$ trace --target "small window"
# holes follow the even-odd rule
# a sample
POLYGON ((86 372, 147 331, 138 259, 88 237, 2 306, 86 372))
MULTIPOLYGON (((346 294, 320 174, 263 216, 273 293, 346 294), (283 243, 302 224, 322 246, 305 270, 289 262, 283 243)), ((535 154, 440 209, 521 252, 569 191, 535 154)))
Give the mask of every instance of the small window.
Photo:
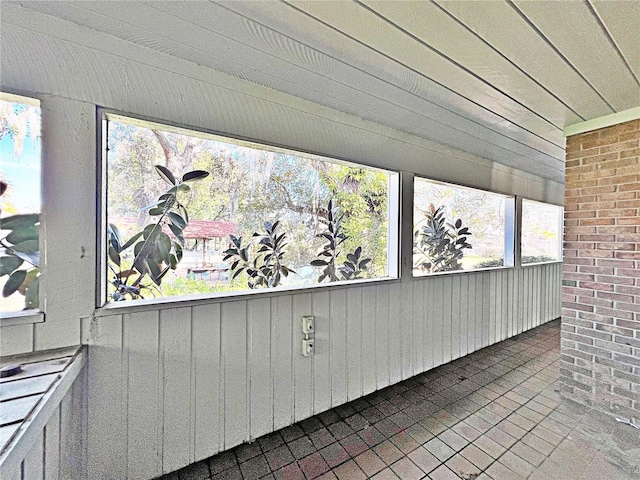
POLYGON ((391 172, 284 149, 107 114, 104 123, 107 188, 105 202, 107 226, 105 236, 106 301, 132 300, 202 294, 230 294, 270 288, 291 288, 357 280, 396 277, 397 201, 389 199, 398 193, 398 174, 391 172))
POLYGON ((39 307, 40 256, 39 235, 41 200, 41 111, 37 100, 8 94, 0 93, 0 176, 0 287, 3 296, 0 309, 0 315, 39 307))
POLYGON ((538 263, 560 261, 562 257, 563 207, 527 200, 523 200, 522 207, 521 250, 521 261, 522 265, 538 263))
POLYGON ((445 272, 480 269, 513 265, 513 227, 515 204, 513 197, 424 179, 416 178, 414 184, 414 235, 413 270, 414 276, 419 276, 445 272))

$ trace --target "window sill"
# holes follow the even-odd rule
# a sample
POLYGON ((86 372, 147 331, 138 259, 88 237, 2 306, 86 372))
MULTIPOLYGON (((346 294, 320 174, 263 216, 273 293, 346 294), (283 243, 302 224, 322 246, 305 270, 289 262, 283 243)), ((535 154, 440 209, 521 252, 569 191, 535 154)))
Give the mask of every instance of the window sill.
POLYGON ((515 269, 515 266, 499 266, 497 267, 489 267, 481 268, 470 270, 457 270, 431 273, 419 275, 413 274, 412 277, 414 279, 422 279, 442 276, 453 275, 459 275, 480 273, 498 270, 504 270, 515 269))
POLYGON ((351 288, 360 287, 383 283, 395 283, 400 281, 400 277, 385 277, 373 279, 364 279, 327 283, 284 287, 212 294, 199 294, 162 298, 116 302, 108 303, 96 309, 95 316, 104 316, 165 308, 173 308, 188 307, 211 303, 219 303, 237 301, 244 301, 257 297, 270 297, 318 292, 318 290, 343 288, 351 288))
POLYGON ((562 259, 558 260, 555 260, 543 262, 530 263, 521 265, 522 268, 532 267, 544 265, 554 264, 563 263, 562 259))
POLYGON ((44 312, 37 310, 25 310, 16 312, 0 313, 0 327, 28 324, 43 323, 45 320, 45 316, 44 312))

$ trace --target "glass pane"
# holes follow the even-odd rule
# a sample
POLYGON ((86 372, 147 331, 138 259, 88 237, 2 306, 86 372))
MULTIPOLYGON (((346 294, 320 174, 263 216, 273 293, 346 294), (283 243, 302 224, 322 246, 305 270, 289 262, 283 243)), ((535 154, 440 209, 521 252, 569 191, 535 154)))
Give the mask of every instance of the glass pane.
POLYGON ((522 213, 521 256, 521 264, 527 264, 561 260, 561 246, 563 215, 563 208, 558 206, 531 201, 523 200, 522 213))
POLYGON ((3 293, 0 313, 13 312, 28 308, 39 308, 39 215, 41 207, 40 181, 41 175, 41 135, 40 130, 41 112, 36 100, 2 94, 0 101, 0 177, 3 192, 0 198, 0 244, 1 266, 0 287, 3 293))
POLYGON ((388 276, 388 194, 392 173, 271 147, 157 125, 142 124, 117 117, 108 121, 107 188, 107 221, 116 227, 109 250, 108 295, 110 301, 195 294, 238 292, 262 288, 295 286, 388 276), (209 175, 174 188, 173 182, 179 185, 186 172, 203 171, 209 175), (146 229, 146 233, 128 245, 127 240, 146 229), (162 175, 155 164, 167 168, 162 175))
POLYGON ((503 266, 505 262, 506 207, 508 202, 512 202, 514 198, 494 193, 416 178, 414 184, 414 240, 413 273, 417 276, 449 271, 466 270, 503 266))

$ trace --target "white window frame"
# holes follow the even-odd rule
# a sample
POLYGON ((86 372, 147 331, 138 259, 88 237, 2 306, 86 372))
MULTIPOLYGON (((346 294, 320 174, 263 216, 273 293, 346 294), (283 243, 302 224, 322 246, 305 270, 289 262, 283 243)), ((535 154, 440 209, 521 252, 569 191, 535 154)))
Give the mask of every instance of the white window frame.
POLYGON ((174 122, 147 118, 140 115, 125 113, 112 109, 97 107, 98 182, 97 230, 96 249, 96 306, 97 310, 126 309, 170 304, 181 305, 190 305, 210 301, 236 300, 256 295, 269 296, 297 293, 329 288, 359 286, 366 284, 385 282, 396 282, 400 280, 400 221, 402 172, 377 167, 363 162, 328 156, 298 148, 273 144, 265 141, 246 138, 228 133, 213 131, 200 127, 181 125, 174 122), (317 160, 370 169, 389 174, 388 188, 387 265, 387 277, 341 281, 291 286, 282 286, 271 288, 232 292, 186 295, 117 302, 107 302, 107 247, 106 243, 107 223, 107 157, 108 121, 121 121, 147 128, 152 127, 169 131, 252 147, 262 147, 274 152, 311 157, 317 160))
POLYGON ((563 245, 564 223, 564 206, 523 197, 521 199, 521 205, 519 218, 521 223, 518 239, 519 239, 518 252, 518 263, 524 268, 540 265, 559 263, 563 263, 563 254, 564 250, 563 245), (522 264, 522 224, 524 204, 525 202, 560 208, 560 214, 558 220, 558 258, 553 260, 522 264))
MULTIPOLYGON (((478 191, 505 197, 505 221, 504 244, 504 258, 502 266, 477 268, 468 270, 463 269, 451 271, 420 274, 415 274, 411 267, 411 276, 416 279, 444 275, 453 275, 466 274, 491 270, 506 269, 515 268, 517 260, 516 246, 520 243, 515 240, 518 238, 517 221, 518 199, 516 195, 476 187, 438 180, 422 175, 415 174, 413 181, 413 187, 414 191, 411 200, 411 232, 413 233, 415 226, 414 209, 415 211, 415 184, 416 180, 423 180, 432 183, 460 189, 478 191)), ((412 244, 411 255, 411 265, 413 265, 413 246, 412 244)))
MULTIPOLYGON (((34 309, 5 312, 0 312, 0 327, 28 324, 41 323, 45 321, 46 299, 46 245, 45 238, 46 224, 45 220, 46 216, 46 203, 43 197, 45 191, 43 181, 45 168, 43 152, 45 148, 45 139, 43 135, 41 140, 40 161, 40 189, 41 193, 40 206, 40 233, 39 238, 40 262, 39 307, 34 309)), ((5 91, 0 91, 0 99, 5 101, 19 103, 39 108, 42 114, 41 100, 37 95, 25 93, 16 94, 5 91)))

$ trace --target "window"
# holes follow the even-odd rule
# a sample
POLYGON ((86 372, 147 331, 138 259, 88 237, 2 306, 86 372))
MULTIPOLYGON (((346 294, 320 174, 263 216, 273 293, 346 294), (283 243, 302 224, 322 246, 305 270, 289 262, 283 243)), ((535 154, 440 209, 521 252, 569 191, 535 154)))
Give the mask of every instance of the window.
POLYGON ((8 94, 0 93, 0 175, 1 194, 0 200, 0 287, 3 296, 0 309, 0 315, 39 307, 39 282, 40 278, 39 261, 39 233, 41 201, 40 185, 41 173, 41 138, 40 127, 41 113, 38 100, 8 94))
POLYGON ((265 288, 307 286, 333 282, 392 277, 397 275, 397 209, 398 174, 391 172, 279 148, 146 122, 107 113, 104 123, 106 194, 104 202, 106 214, 105 268, 106 276, 105 301, 130 300, 198 294, 225 294, 265 288))
POLYGON ((558 261, 562 259, 563 208, 558 206, 523 199, 522 207, 521 250, 521 261, 522 265, 536 263, 558 261))
POLYGON ((450 271, 467 270, 513 265, 513 231, 515 204, 513 197, 424 179, 416 178, 414 182, 414 235, 413 270, 414 276, 418 276, 450 271))

